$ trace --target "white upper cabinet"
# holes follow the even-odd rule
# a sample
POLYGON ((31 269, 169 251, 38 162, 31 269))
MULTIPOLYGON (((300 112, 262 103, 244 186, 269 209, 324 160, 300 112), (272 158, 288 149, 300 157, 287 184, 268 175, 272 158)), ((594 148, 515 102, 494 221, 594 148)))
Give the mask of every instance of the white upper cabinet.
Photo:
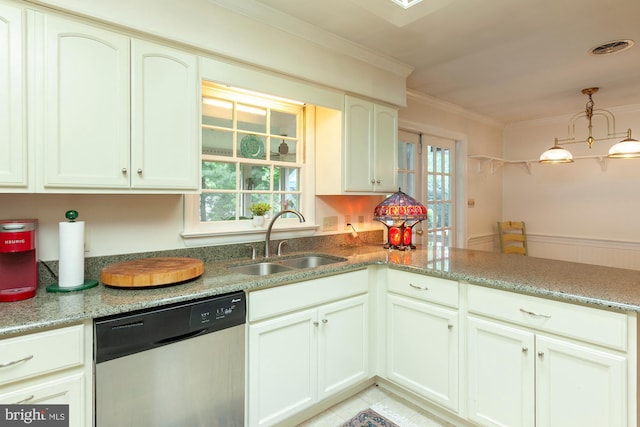
POLYGON ((347 95, 345 103, 345 164, 344 187, 346 192, 395 192, 397 184, 397 110, 356 98, 347 95))
POLYGON ((316 108, 316 193, 320 195, 389 193, 397 191, 397 130, 398 114, 396 109, 346 95, 344 112, 320 107, 316 108))
POLYGON ((142 189, 170 188, 174 189, 195 190, 199 188, 200 163, 199 158, 199 124, 197 120, 197 103, 196 96, 199 91, 197 67, 197 58, 193 55, 155 44, 138 40, 132 40, 133 73, 131 166, 132 170, 131 184, 133 188, 142 189))
POLYGON ((129 130, 130 126, 129 101, 130 70, 129 37, 59 17, 34 13, 34 27, 29 29, 35 33, 30 46, 34 51, 30 70, 36 74, 34 84, 42 83, 42 87, 34 87, 34 95, 38 98, 30 104, 30 111, 36 122, 38 160, 40 177, 38 190, 73 188, 115 189, 129 187, 129 130))
POLYGON ((8 4, 0 3, 0 94, 0 99, 0 191, 25 191, 28 187, 28 156, 26 139, 24 106, 25 88, 23 77, 23 40, 22 9, 8 4))
POLYGON ((33 85, 34 98, 30 106, 38 149, 38 191, 108 191, 117 192, 133 190, 172 192, 198 189, 199 145, 196 96, 198 92, 196 56, 138 40, 107 30, 53 15, 30 12, 30 69, 35 74, 30 80, 33 85))

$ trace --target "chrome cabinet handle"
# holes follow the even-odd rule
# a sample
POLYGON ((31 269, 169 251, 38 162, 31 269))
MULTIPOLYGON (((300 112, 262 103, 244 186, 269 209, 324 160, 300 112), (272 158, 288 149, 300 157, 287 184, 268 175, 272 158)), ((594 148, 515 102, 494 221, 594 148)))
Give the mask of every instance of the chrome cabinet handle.
POLYGON ((22 404, 30 401, 34 399, 35 396, 33 395, 31 395, 26 398, 22 400, 16 402, 13 404, 22 404))
POLYGON ((415 285, 411 283, 409 283, 409 286, 416 289, 426 291, 429 289, 426 287, 422 287, 415 285))
POLYGON ((520 311, 526 314, 537 317, 549 318, 553 317, 550 315, 537 313, 520 308, 520 311))
POLYGON ((21 359, 8 362, 7 362, 0 364, 0 368, 3 368, 8 367, 13 365, 31 360, 34 356, 32 354, 21 359))

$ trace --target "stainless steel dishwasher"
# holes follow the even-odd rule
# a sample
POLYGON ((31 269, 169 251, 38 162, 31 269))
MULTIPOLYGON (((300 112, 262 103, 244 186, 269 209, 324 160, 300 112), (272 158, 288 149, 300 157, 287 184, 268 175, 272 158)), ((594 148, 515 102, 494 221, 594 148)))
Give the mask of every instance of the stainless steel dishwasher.
POLYGON ((150 426, 157 427, 242 427, 244 423, 244 362, 246 305, 244 292, 238 292, 199 300, 98 319, 94 322, 95 342, 95 397, 96 427, 150 426))

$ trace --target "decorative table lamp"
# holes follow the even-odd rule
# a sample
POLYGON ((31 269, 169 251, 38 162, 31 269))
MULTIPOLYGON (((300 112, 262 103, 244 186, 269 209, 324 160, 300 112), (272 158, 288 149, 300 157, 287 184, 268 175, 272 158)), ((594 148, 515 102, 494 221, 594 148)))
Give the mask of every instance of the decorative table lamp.
POLYGON ((415 245, 412 245, 412 230, 413 226, 427 218, 427 210, 423 205, 413 198, 404 193, 400 189, 375 207, 373 219, 383 223, 387 227, 388 233, 388 240, 384 247, 394 249, 405 250, 408 248, 415 249, 415 245))

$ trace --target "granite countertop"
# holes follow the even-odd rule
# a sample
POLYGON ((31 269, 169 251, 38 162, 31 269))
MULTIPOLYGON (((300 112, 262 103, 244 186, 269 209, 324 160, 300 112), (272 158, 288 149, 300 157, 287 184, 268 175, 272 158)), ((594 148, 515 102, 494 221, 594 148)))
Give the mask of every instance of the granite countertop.
POLYGON ((640 271, 630 270, 490 252, 445 248, 421 249, 403 252, 386 250, 378 246, 362 246, 350 248, 340 248, 313 252, 345 257, 346 261, 315 268, 280 273, 267 276, 249 276, 230 271, 227 267, 232 264, 251 263, 248 259, 205 263, 205 274, 194 280, 180 285, 145 289, 128 289, 112 288, 102 285, 87 290, 65 293, 49 293, 44 286, 39 286, 35 297, 27 300, 0 304, 0 337, 36 331, 40 329, 65 325, 114 314, 242 290, 249 291, 365 268, 371 265, 387 265, 393 268, 512 291, 615 310, 640 311, 640 271))

